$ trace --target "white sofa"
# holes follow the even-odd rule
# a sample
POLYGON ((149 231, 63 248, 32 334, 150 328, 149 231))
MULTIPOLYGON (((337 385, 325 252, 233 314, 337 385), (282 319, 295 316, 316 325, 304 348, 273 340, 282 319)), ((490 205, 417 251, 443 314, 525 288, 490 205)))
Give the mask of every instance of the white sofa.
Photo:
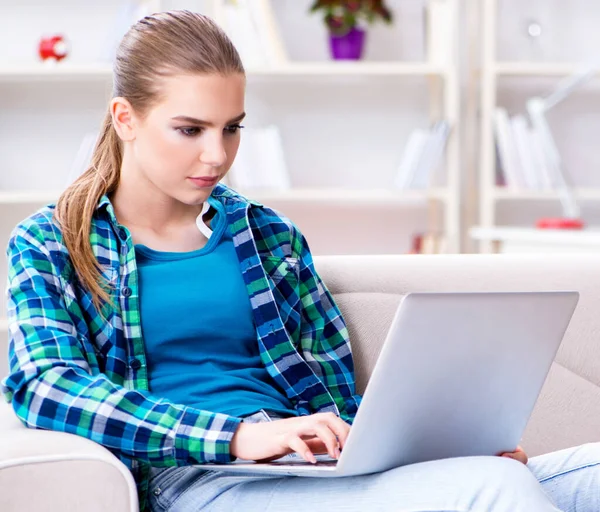
MULTIPOLYGON (((409 291, 520 291, 573 289, 580 291, 580 301, 563 343, 535 409, 522 443, 528 453, 532 455, 600 439, 600 258, 590 255, 566 255, 455 255, 431 256, 366 256, 320 257, 315 260, 317 268, 343 312, 349 327, 356 365, 359 390, 363 390, 376 359, 395 310, 402 296, 409 291)), ((137 510, 135 487, 130 475, 121 463, 100 445, 74 435, 25 429, 15 418, 10 408, 2 403, 0 411, 0 512, 55 511, 120 512, 137 510)))

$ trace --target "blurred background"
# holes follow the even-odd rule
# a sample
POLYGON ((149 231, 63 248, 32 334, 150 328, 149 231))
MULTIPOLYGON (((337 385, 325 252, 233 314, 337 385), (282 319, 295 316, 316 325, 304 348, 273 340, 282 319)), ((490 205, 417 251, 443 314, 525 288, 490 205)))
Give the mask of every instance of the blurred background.
MULTIPOLYGON (((228 178, 228 185, 288 215, 304 231, 315 254, 341 254, 600 250, 600 203, 599 98, 597 86, 600 3, 584 0, 333 0, 139 0, 0 0, 0 238, 4 244, 16 223, 46 203, 55 201, 61 192, 87 165, 111 92, 111 63, 120 37, 136 19, 157 11, 185 8, 213 16, 235 41, 248 71, 247 116, 240 153, 228 178)), ((6 261, 0 261, 0 280, 5 278, 6 261)))

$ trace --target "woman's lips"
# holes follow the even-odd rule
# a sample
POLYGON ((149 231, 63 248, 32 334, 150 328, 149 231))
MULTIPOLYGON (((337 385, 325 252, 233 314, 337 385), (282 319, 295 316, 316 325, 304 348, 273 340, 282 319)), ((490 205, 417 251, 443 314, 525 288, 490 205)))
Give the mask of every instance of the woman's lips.
POLYGON ((219 177, 208 178, 200 177, 190 177, 189 179, 196 185, 200 187, 209 187, 214 185, 218 182, 219 178, 219 177))

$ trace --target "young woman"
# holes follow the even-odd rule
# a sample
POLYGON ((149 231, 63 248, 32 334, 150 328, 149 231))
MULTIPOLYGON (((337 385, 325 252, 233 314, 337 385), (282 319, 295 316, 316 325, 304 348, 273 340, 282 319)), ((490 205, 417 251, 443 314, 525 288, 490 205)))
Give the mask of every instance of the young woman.
POLYGON ((598 445, 589 445, 529 461, 521 450, 503 457, 460 458, 413 465, 369 476, 334 479, 248 476, 199 469, 193 465, 206 462, 228 463, 236 458, 259 460, 278 458, 294 451, 311 462, 320 451, 338 457, 361 399, 355 392, 353 365, 346 326, 334 301, 315 271, 308 245, 294 224, 274 211, 220 184, 237 153, 244 110, 245 76, 237 51, 221 30, 207 17, 183 11, 147 16, 132 27, 121 42, 114 68, 114 92, 90 168, 63 193, 56 206, 47 206, 17 226, 9 241, 10 374, 3 383, 3 391, 26 426, 79 434, 100 443, 121 458, 137 478, 141 509, 178 511, 283 510, 511 511, 600 510, 598 445))

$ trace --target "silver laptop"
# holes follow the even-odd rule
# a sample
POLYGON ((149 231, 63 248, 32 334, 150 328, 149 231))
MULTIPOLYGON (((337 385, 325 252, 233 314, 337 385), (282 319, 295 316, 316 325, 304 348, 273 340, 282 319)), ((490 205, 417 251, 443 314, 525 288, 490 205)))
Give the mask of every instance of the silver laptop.
POLYGON ((239 461, 226 465, 205 464, 200 467, 226 471, 320 477, 339 477, 374 473, 413 463, 459 456, 494 455, 514 449, 519 442, 578 301, 578 292, 552 292, 411 293, 403 299, 396 313, 365 392, 345 447, 338 461, 319 456, 316 465, 297 457, 288 457, 269 463, 239 461))

